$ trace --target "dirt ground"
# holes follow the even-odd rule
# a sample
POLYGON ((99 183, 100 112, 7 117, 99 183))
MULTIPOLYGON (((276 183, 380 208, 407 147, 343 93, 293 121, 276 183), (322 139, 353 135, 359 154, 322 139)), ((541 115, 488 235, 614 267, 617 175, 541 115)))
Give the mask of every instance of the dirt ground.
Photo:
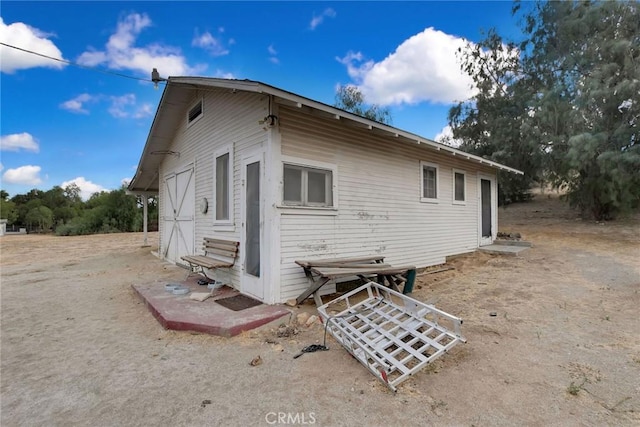
MULTIPOLYGON (((306 354, 297 359, 291 358, 304 346, 322 341, 322 326, 314 326, 291 338, 278 338, 270 327, 229 339, 186 332, 165 331, 131 290, 131 283, 163 283, 183 276, 185 271, 156 259, 142 244, 142 234, 61 237, 32 235, 0 237, 1 293, 1 426, 47 425, 136 426, 268 425, 287 424, 394 426, 406 425, 485 426, 539 425, 622 426, 640 425, 640 218, 602 224, 579 220, 575 213, 558 205, 556 198, 541 195, 533 202, 499 209, 501 231, 518 232, 534 246, 517 257, 473 253, 449 261, 454 270, 420 276, 413 296, 464 319, 463 332, 468 340, 403 384, 394 395, 330 338, 330 351, 306 354), (260 354, 263 364, 251 367, 249 362, 260 354)), ((157 245, 157 235, 151 234, 151 245, 157 245)), ((313 308, 307 305, 293 312, 313 308)))

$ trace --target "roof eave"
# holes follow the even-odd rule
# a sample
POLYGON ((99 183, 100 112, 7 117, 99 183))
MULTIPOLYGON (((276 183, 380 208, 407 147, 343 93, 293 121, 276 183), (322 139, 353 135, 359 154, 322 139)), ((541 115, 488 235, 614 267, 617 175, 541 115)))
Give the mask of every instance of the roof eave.
POLYGON ((265 93, 285 99, 300 105, 305 105, 309 107, 321 110, 341 118, 345 118, 362 124, 372 129, 374 128, 388 133, 395 137, 403 137, 414 141, 418 144, 423 144, 431 147, 439 151, 444 151, 460 157, 502 170, 517 174, 524 175, 524 172, 501 164, 454 148, 428 139, 412 133, 372 120, 363 117, 335 107, 316 101, 258 82, 255 82, 255 92, 261 93, 265 93))
POLYGON ((335 107, 259 82, 250 80, 239 80, 199 77, 169 77, 167 81, 155 115, 135 174, 128 187, 131 192, 141 192, 157 191, 158 189, 149 190, 149 186, 157 177, 157 171, 146 187, 137 181, 142 180, 144 168, 151 154, 152 147, 158 149, 157 132, 158 125, 163 115, 165 103, 173 91, 181 84, 210 87, 257 93, 262 93, 283 99, 300 107, 305 106, 331 114, 340 119, 346 119, 360 124, 372 130, 376 129, 397 138, 401 137, 414 142, 419 145, 424 145, 438 151, 448 153, 455 156, 500 170, 523 175, 522 171, 510 167, 431 140, 386 124, 374 121, 335 107))
MULTIPOLYGON (((173 93, 174 87, 167 82, 165 86, 150 128, 135 174, 128 186, 128 191, 139 194, 157 193, 158 188, 151 188, 158 174, 158 170, 151 160, 151 156, 156 152, 162 152, 169 144, 169 140, 159 136, 161 132, 159 132, 158 128, 165 118, 166 112, 164 106, 173 93), (166 142, 162 142, 163 138, 166 142), (148 170, 151 168, 152 172, 148 170)), ((156 163, 161 163, 159 157, 156 163)))

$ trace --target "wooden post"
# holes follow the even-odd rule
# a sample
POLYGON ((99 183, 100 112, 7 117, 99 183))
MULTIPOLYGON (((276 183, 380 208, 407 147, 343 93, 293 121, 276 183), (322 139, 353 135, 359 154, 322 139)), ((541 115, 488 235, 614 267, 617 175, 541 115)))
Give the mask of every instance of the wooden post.
POLYGON ((143 236, 144 234, 143 246, 148 246, 148 196, 146 195, 142 195, 143 207, 143 236))

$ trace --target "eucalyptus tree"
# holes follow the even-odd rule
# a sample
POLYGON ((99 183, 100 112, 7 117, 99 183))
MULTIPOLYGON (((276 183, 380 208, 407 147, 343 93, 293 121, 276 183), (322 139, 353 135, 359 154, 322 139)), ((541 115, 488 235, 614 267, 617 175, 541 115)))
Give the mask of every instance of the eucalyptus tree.
POLYGON ((449 121, 455 139, 462 141, 460 149, 497 162, 503 163, 523 171, 525 175, 515 175, 508 173, 500 173, 499 182, 499 199, 501 204, 523 200, 528 197, 528 190, 534 180, 540 177, 542 149, 534 139, 529 138, 528 119, 531 114, 530 100, 533 89, 532 82, 523 75, 519 49, 514 43, 505 43, 494 30, 490 30, 482 41, 476 44, 468 43, 465 48, 458 51, 463 70, 473 78, 477 93, 469 100, 457 104, 449 110, 449 121))
POLYGON ((525 3, 527 12, 515 3, 514 14, 522 17, 523 41, 506 43, 493 31, 478 45, 469 44, 461 53, 463 67, 474 79, 478 91, 475 97, 452 108, 449 115, 454 137, 464 141, 462 149, 503 161, 528 173, 529 177, 521 182, 524 191, 533 178, 541 179, 548 178, 555 186, 567 188, 569 201, 586 215, 602 220, 637 207, 640 200, 640 157, 638 122, 640 115, 640 8, 637 2, 566 2, 525 3))
POLYGON ((640 145, 638 145, 640 112, 640 5, 636 2, 611 2, 551 2, 537 5, 536 10, 526 18, 526 30, 531 35, 526 48, 539 53, 530 57, 527 66, 539 73, 547 83, 548 90, 540 100, 540 109, 550 111, 557 103, 546 98, 560 97, 563 101, 562 114, 556 120, 565 122, 561 126, 562 144, 556 143, 549 157, 557 167, 555 174, 556 181, 567 185, 570 202, 598 220, 610 219, 637 206, 640 199, 640 145))
POLYGON ((340 85, 337 89, 334 106, 361 116, 381 123, 388 124, 392 124, 392 118, 389 108, 375 104, 368 104, 363 93, 355 86, 351 85, 340 85))

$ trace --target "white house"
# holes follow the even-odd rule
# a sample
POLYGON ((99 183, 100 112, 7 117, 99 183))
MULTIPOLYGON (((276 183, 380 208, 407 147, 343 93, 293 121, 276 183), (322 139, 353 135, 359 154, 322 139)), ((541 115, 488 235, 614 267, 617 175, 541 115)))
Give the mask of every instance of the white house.
POLYGON ((389 263, 423 267, 443 263, 448 256, 472 251, 493 241, 497 231, 496 172, 500 169, 516 173, 522 172, 432 141, 419 136, 256 81, 190 77, 169 77, 136 172, 128 191, 137 194, 159 194, 159 256, 178 264, 182 255, 200 253, 204 236, 241 242, 237 261, 224 278, 240 291, 268 303, 279 303, 299 295, 308 285, 302 269, 293 260, 307 258, 384 255, 389 263))

